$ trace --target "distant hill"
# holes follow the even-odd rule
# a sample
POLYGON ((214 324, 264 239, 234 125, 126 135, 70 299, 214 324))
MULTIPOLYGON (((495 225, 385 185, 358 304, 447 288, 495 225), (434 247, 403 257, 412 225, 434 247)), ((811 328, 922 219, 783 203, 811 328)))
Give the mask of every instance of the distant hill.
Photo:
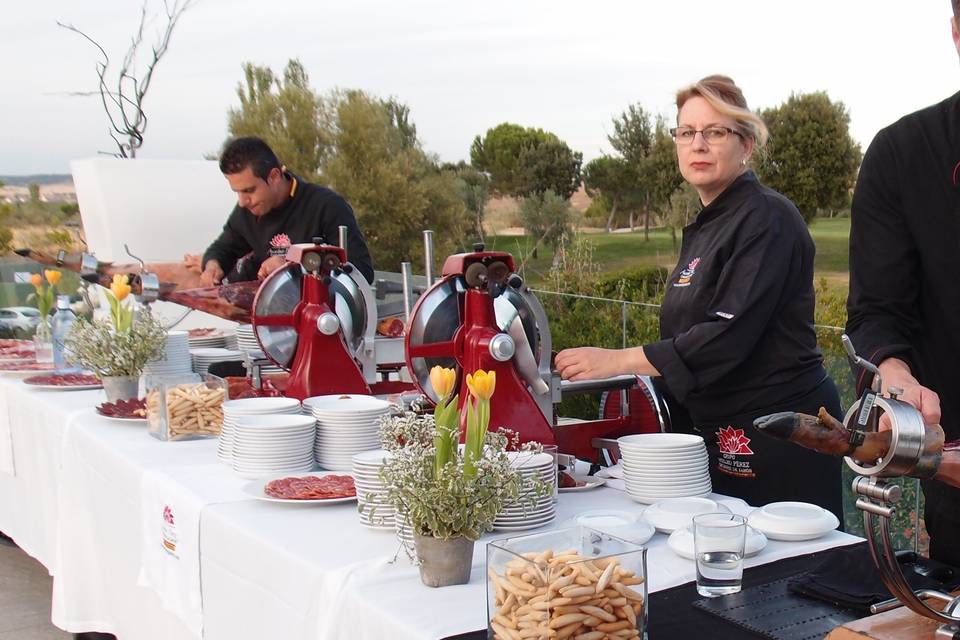
POLYGON ((72 183, 72 176, 69 174, 37 174, 35 175, 0 176, 0 181, 6 185, 25 187, 32 183, 43 185, 68 183, 72 183))

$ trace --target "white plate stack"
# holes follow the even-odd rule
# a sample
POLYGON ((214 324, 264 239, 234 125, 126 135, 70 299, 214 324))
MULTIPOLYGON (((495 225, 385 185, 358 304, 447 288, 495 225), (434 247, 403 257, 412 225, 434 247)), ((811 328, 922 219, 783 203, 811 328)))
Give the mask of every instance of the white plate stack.
POLYGON ((379 419, 390 411, 390 403, 367 395, 344 394, 312 397, 303 401, 304 409, 312 412, 317 421, 317 435, 315 447, 316 462, 323 468, 334 471, 351 471, 353 462, 353 456, 359 453, 380 448, 379 433, 379 419))
POLYGON ((631 435, 617 438, 622 457, 621 462, 628 494, 637 501, 648 505, 663 499, 706 495, 713 491, 709 474, 709 459, 702 437, 689 434, 652 433, 631 435))
POLYGON ((238 418, 234 426, 233 449, 233 468, 241 477, 252 479, 267 477, 285 473, 302 473, 314 470, 313 443, 315 435, 315 422, 311 416, 291 414, 287 415, 257 415, 238 418))
MULTIPOLYGON (((254 328, 252 324, 239 324, 236 330, 236 344, 235 348, 245 353, 256 352, 262 352, 262 349, 254 334, 254 328)), ((261 367, 261 373, 280 373, 285 370, 273 364, 261 367)), ((229 345, 228 348, 234 348, 229 345)))
POLYGON ((187 331, 172 331, 167 334, 165 346, 165 359, 149 361, 144 367, 142 376, 173 376, 192 373, 192 364, 187 331))
POLYGON ((227 331, 216 329, 218 330, 202 330, 208 332, 202 335, 189 335, 189 345, 191 349, 212 348, 227 348, 227 331))
POLYGON ((385 501, 384 488, 379 476, 379 470, 389 453, 381 449, 355 454, 352 459, 352 474, 355 481, 361 525, 373 529, 390 530, 395 530, 395 510, 393 506, 385 501))
POLYGON ((213 347, 214 348, 191 348, 190 352, 192 357, 193 368, 196 373, 203 375, 207 373, 210 365, 219 362, 224 362, 243 361, 243 353, 238 350, 231 350, 213 347))
POLYGON ((529 488, 522 491, 521 498, 535 497, 535 502, 518 501, 505 504, 493 523, 493 529, 500 531, 522 531, 541 527, 553 521, 556 517, 555 506, 553 500, 552 487, 556 486, 556 476, 557 468, 552 456, 545 453, 515 452, 506 452, 512 461, 513 467, 519 469, 525 480, 539 480, 550 488, 546 495, 536 496, 533 490, 529 488))
POLYGON ((222 406, 224 419, 219 438, 217 453, 218 459, 228 465, 233 466, 233 452, 235 425, 238 419, 247 417, 277 414, 284 415, 301 414, 301 404, 296 398, 270 397, 263 398, 246 398, 225 401, 222 406))

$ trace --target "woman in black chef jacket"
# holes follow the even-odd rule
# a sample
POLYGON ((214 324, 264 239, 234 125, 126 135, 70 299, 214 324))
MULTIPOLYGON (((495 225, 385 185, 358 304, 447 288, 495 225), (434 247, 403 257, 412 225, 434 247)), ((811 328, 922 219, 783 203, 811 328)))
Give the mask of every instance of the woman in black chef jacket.
POLYGON ((752 153, 766 142, 767 130, 761 119, 750 111, 740 89, 726 76, 710 76, 677 93, 677 127, 672 130, 681 174, 698 192, 704 208, 684 231, 679 263, 668 281, 660 317, 661 341, 620 351, 587 347, 563 350, 556 356, 556 367, 564 379, 581 380, 628 374, 660 376, 669 402, 686 410, 672 413, 673 430, 698 432, 704 437, 710 457, 710 471, 714 492, 740 497, 755 506, 789 500, 817 503, 842 518, 840 461, 759 434, 751 424, 755 417, 786 410, 815 414, 822 405, 835 417, 843 419, 838 391, 823 366, 813 325, 814 307, 813 270, 815 248, 802 217, 788 198, 762 185, 748 165, 752 153))

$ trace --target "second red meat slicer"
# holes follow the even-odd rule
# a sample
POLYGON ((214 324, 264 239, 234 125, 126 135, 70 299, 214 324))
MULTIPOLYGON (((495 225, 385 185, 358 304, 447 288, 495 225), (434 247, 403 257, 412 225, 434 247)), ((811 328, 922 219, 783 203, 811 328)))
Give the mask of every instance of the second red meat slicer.
POLYGON ((430 383, 429 370, 436 365, 453 368, 458 372, 458 387, 462 404, 467 395, 465 374, 480 369, 497 372, 495 399, 491 406, 490 429, 506 427, 518 433, 521 440, 558 445, 559 451, 595 463, 601 462, 602 441, 637 432, 637 420, 630 415, 629 402, 621 402, 619 414, 600 419, 558 424, 554 407, 567 394, 613 390, 634 390, 641 382, 634 376, 584 382, 561 381, 551 367, 551 337, 545 311, 534 294, 515 271, 514 259, 508 253, 484 250, 484 245, 475 245, 473 252, 451 255, 444 262, 441 277, 418 300, 411 313, 405 337, 405 356, 410 375, 421 392, 436 402, 438 398, 430 383))

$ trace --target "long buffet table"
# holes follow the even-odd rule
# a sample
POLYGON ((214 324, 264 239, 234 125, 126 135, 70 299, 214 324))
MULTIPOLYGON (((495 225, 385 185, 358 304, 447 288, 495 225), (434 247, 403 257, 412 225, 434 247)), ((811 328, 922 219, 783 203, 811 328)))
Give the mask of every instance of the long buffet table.
MULTIPOLYGON (((476 544, 472 580, 467 586, 427 589, 391 533, 366 529, 360 524, 354 503, 321 506, 277 504, 254 500, 240 489, 247 482, 215 459, 216 441, 161 442, 150 437, 141 424, 112 422, 96 414, 93 407, 104 400, 103 391, 46 391, 31 389, 17 379, 1 378, 0 383, 0 529, 47 568, 53 577, 53 624, 67 631, 108 631, 123 640, 284 638, 289 639, 352 638, 437 639, 486 628, 484 541, 506 536, 495 531, 476 544)), ((666 545, 666 536, 658 534, 648 544, 648 584, 652 593, 694 580, 694 563, 675 556, 666 545)), ((603 487, 592 491, 561 494, 555 527, 568 525, 580 510, 601 508, 637 509, 641 507, 620 491, 603 487)), ((857 542, 859 538, 835 531, 821 539, 805 542, 772 542, 757 556, 745 562, 748 567, 857 542)))

